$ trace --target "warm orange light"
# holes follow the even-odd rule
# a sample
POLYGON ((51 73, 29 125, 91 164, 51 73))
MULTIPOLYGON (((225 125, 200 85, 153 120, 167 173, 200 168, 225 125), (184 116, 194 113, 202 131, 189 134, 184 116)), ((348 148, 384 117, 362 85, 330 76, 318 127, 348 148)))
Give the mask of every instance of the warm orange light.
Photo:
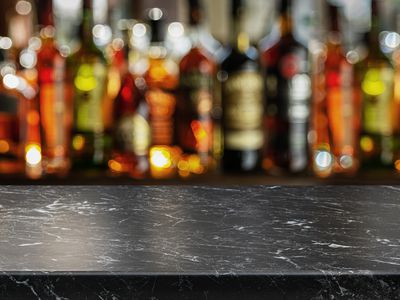
POLYGON ((27 115, 27 121, 30 125, 34 126, 39 124, 40 119, 39 114, 37 111, 33 110, 31 110, 27 115))
POLYGON ((29 144, 31 145, 27 145, 25 149, 25 160, 28 165, 34 166, 40 164, 41 160, 42 160, 41 149, 39 145, 35 144, 29 144))
POLYGON ((400 171, 400 160, 396 160, 395 163, 395 167, 397 171, 400 171))
POLYGON ((76 135, 73 139, 73 140, 72 144, 74 149, 78 151, 82 150, 84 148, 85 142, 85 138, 81 135, 76 135))
POLYGON ((114 160, 110 160, 108 163, 109 168, 113 171, 116 172, 122 172, 123 170, 123 169, 122 165, 118 162, 114 160))
POLYGON ((0 153, 5 153, 9 151, 10 150, 10 146, 8 142, 4 140, 0 140, 0 153))
POLYGON ((273 166, 273 161, 271 159, 267 158, 262 161, 262 166, 264 170, 270 170, 273 166))
POLYGON ((205 130, 200 122, 196 120, 197 121, 192 121, 191 126, 192 129, 194 134, 197 141, 201 141, 207 138, 207 134, 206 130, 205 130))
POLYGON ((204 168, 201 163, 199 156, 195 155, 190 155, 188 160, 190 169, 191 172, 197 174, 201 174, 204 172, 204 168))
POLYGON ((364 152, 372 152, 374 149, 374 145, 373 140, 369 137, 362 137, 360 141, 360 143, 361 147, 364 152))
POLYGON ((178 163, 178 169, 181 171, 185 171, 189 170, 189 166, 188 162, 184 160, 180 160, 178 163))
POLYGON ((153 166, 164 169, 170 168, 172 164, 171 154, 169 150, 165 148, 161 147, 153 147, 150 151, 150 162, 153 166))

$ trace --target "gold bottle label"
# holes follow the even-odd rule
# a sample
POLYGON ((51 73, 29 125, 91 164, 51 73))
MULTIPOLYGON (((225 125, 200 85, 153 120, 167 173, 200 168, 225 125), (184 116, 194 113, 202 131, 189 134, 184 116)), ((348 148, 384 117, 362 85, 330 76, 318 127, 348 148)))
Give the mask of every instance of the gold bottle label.
POLYGON ((150 121, 152 140, 152 145, 172 145, 173 142, 174 124, 173 116, 175 112, 176 102, 174 95, 163 90, 159 89, 149 90, 146 94, 146 100, 149 106, 150 114, 150 121))
POLYGON ((190 101, 190 113, 196 117, 206 116, 206 117, 210 115, 212 108, 212 98, 213 80, 211 76, 202 74, 198 72, 192 72, 181 77, 180 82, 181 87, 184 91, 185 95, 190 101))
POLYGON ((385 68, 371 68, 366 73, 362 83, 363 99, 363 128, 366 133, 377 134, 389 135, 392 133, 391 116, 391 103, 393 96, 393 70, 387 67, 385 68))
POLYGON ((80 131, 93 132, 102 132, 104 129, 103 114, 103 104, 106 88, 106 79, 107 73, 106 66, 99 62, 91 64, 82 64, 79 68, 74 82, 75 88, 75 128, 80 131))
POLYGON ((226 149, 237 150, 256 150, 261 148, 263 144, 263 134, 262 127, 264 107, 263 102, 263 77, 257 72, 248 72, 244 71, 230 75, 226 82, 222 86, 223 92, 224 114, 224 141, 226 149))
POLYGON ((66 118, 67 112, 64 81, 65 71, 65 64, 63 59, 59 58, 54 61, 54 80, 53 82, 41 84, 40 91, 41 107, 41 111, 43 123, 44 135, 43 137, 47 147, 56 148, 56 147, 65 148, 66 144, 66 118))
POLYGON ((213 106, 213 79, 211 75, 203 74, 199 72, 188 72, 190 73, 181 74, 180 85, 181 92, 177 108, 178 127, 177 130, 179 145, 186 150, 196 151, 204 153, 210 152, 212 149, 213 127, 211 113, 213 106))

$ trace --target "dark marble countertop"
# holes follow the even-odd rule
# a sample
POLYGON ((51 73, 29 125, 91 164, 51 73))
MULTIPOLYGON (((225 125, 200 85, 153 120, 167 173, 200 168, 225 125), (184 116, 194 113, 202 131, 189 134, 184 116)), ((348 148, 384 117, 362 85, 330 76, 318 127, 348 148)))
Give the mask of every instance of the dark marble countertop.
POLYGON ((162 299, 167 289, 173 299, 218 299, 218 293, 224 289, 228 292, 240 287, 240 291, 251 291, 245 299, 257 299, 257 286, 264 296, 271 288, 277 298, 325 297, 369 299, 369 295, 400 299, 400 186, 332 186, 298 187, 263 186, 230 187, 200 186, 170 186, 166 187, 148 186, 0 186, 0 295, 18 295, 22 290, 27 297, 46 299, 121 299, 136 296, 145 298, 162 299), (102 286, 103 292, 94 292, 104 278, 115 281, 115 288, 102 286), (292 293, 295 287, 302 289, 308 285, 307 294, 292 293), (86 284, 77 284, 80 275, 86 284))

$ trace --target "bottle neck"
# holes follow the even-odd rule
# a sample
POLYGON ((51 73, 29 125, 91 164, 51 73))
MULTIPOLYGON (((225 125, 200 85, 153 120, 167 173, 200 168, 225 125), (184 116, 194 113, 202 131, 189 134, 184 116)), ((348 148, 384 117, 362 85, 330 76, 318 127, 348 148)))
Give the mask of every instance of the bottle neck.
POLYGON ((231 39, 231 43, 233 47, 237 50, 242 53, 245 53, 250 47, 250 39, 248 33, 244 30, 242 28, 243 12, 243 8, 242 7, 238 8, 237 8, 233 15, 233 29, 231 39))
POLYGON ((37 0, 37 13, 39 24, 40 26, 45 27, 51 26, 54 27, 53 12, 53 0, 37 0))
POLYGON ((341 43, 341 35, 339 23, 340 23, 339 14, 339 9, 336 5, 328 4, 329 20, 329 25, 328 40, 331 44, 338 45, 341 43))
POLYGON ((189 0, 189 24, 192 26, 196 26, 202 23, 202 9, 198 0, 189 0))
POLYGON ((329 31, 332 32, 338 32, 340 31, 339 24, 339 14, 338 7, 331 4, 329 4, 329 20, 330 22, 329 27, 329 31))
POLYGON ((379 14, 379 1, 375 0, 372 0, 371 15, 371 26, 370 30, 368 34, 368 42, 370 49, 370 51, 376 53, 380 53, 380 42, 379 37, 380 33, 379 14))
POLYGON ((90 46, 94 45, 92 32, 94 21, 93 23, 92 9, 90 3, 89 5, 90 0, 85 0, 84 3, 82 20, 79 31, 79 36, 81 40, 82 45, 90 46))
POLYGON ((280 27, 281 35, 284 36, 292 34, 293 26, 291 2, 290 0, 282 0, 281 2, 280 17, 279 24, 280 22, 280 27))
POLYGON ((202 29, 202 10, 200 6, 200 4, 198 0, 189 0, 189 18, 190 30, 190 34, 189 36, 193 47, 197 47, 200 46, 200 37, 202 29))
POLYGON ((190 32, 189 37, 193 48, 201 46, 201 40, 200 35, 201 37, 202 26, 198 24, 196 25, 192 25, 190 29, 190 32))

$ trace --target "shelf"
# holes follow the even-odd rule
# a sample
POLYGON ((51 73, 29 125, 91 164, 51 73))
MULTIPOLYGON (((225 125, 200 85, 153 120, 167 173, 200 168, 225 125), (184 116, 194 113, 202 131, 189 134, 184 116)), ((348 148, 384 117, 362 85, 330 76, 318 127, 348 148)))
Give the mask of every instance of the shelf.
POLYGON ((75 172, 64 178, 55 177, 49 176, 34 180, 18 175, 9 175, 11 176, 0 175, 0 184, 7 185, 207 185, 290 185, 298 185, 302 186, 313 185, 381 185, 400 184, 400 174, 386 170, 375 170, 361 173, 353 177, 335 177, 323 179, 317 178, 310 175, 299 175, 273 176, 262 173, 256 174, 223 174, 220 172, 214 172, 200 176, 194 176, 184 179, 177 178, 161 180, 153 179, 135 179, 125 176, 116 176, 104 171, 102 172, 75 172))

